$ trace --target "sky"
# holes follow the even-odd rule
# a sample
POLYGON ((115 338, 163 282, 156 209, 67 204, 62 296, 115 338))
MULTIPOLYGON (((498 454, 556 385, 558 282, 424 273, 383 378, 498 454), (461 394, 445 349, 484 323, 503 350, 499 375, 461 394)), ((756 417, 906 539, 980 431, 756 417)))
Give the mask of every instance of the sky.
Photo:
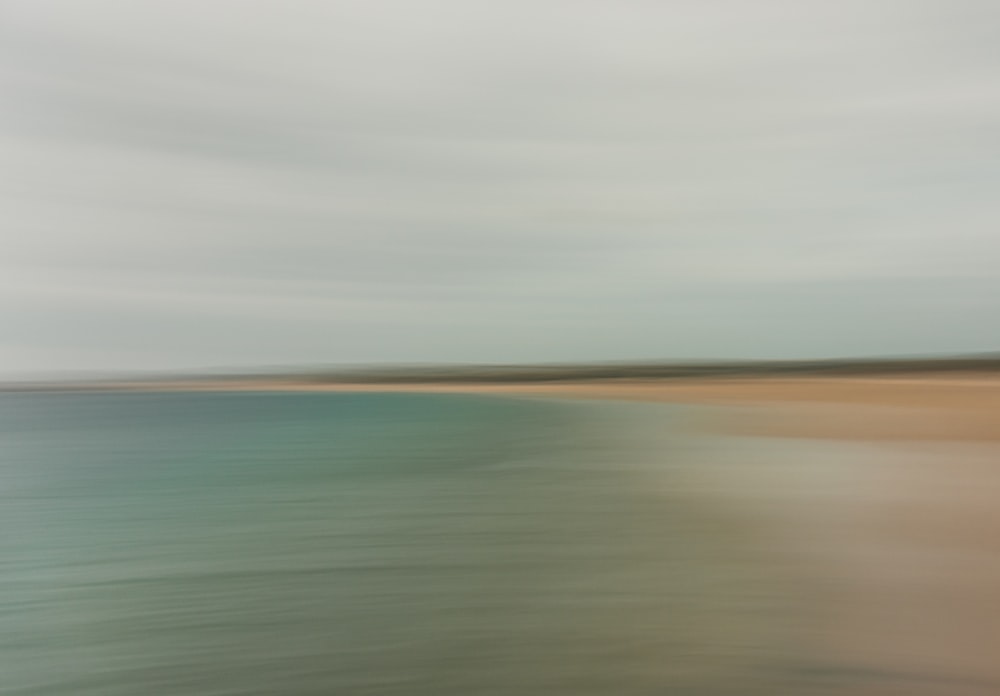
POLYGON ((8 375, 82 371, 172 370, 366 363, 475 363, 918 355, 1000 351, 1000 4, 992 0, 39 0, 4 0, 2 22, 0 301, 0 373, 8 375))

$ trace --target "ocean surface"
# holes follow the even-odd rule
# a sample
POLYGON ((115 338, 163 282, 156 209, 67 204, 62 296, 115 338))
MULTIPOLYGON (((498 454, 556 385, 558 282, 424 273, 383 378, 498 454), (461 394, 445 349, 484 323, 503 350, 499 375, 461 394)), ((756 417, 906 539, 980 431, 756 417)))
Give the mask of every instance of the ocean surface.
POLYGON ((380 696, 709 696, 795 693, 792 664, 798 646, 796 600, 746 522, 691 486, 691 446, 673 423, 680 409, 584 404, 447 395, 302 393, 29 393, 0 395, 0 693, 15 696, 380 696))

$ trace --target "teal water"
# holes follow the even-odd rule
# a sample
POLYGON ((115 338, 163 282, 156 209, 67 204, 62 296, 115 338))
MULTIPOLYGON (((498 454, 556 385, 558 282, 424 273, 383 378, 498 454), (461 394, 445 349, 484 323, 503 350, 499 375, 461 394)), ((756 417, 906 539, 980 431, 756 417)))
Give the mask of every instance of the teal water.
POLYGON ((21 696, 415 695, 428 696, 746 695, 783 693, 792 642, 787 598, 738 519, 683 492, 684 447, 669 447, 669 412, 659 415, 668 445, 644 449, 618 425, 635 422, 597 406, 443 395, 369 394, 132 394, 5 394, 0 399, 0 693, 21 696))

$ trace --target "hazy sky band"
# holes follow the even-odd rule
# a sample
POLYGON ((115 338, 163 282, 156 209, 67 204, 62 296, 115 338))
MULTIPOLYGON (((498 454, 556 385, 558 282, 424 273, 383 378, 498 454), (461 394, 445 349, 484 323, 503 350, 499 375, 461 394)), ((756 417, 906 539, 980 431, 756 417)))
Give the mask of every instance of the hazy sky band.
POLYGON ((398 361, 490 362, 725 357, 820 357, 840 355, 985 351, 1000 347, 1000 209, 996 194, 1000 166, 1000 4, 989 1, 489 1, 8 0, 4 5, 3 203, 7 212, 0 266, 3 372, 398 361))

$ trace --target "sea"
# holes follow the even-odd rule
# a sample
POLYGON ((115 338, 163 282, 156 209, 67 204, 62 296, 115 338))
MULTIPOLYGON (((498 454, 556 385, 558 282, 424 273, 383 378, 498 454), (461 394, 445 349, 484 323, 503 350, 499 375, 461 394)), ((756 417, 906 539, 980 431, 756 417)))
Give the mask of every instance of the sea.
POLYGON ((751 523, 696 486, 700 444, 683 433, 684 408, 437 394, 205 392, 53 393, 0 393, 0 694, 14 696, 735 696, 796 694, 794 660, 799 646, 800 596, 751 523))

